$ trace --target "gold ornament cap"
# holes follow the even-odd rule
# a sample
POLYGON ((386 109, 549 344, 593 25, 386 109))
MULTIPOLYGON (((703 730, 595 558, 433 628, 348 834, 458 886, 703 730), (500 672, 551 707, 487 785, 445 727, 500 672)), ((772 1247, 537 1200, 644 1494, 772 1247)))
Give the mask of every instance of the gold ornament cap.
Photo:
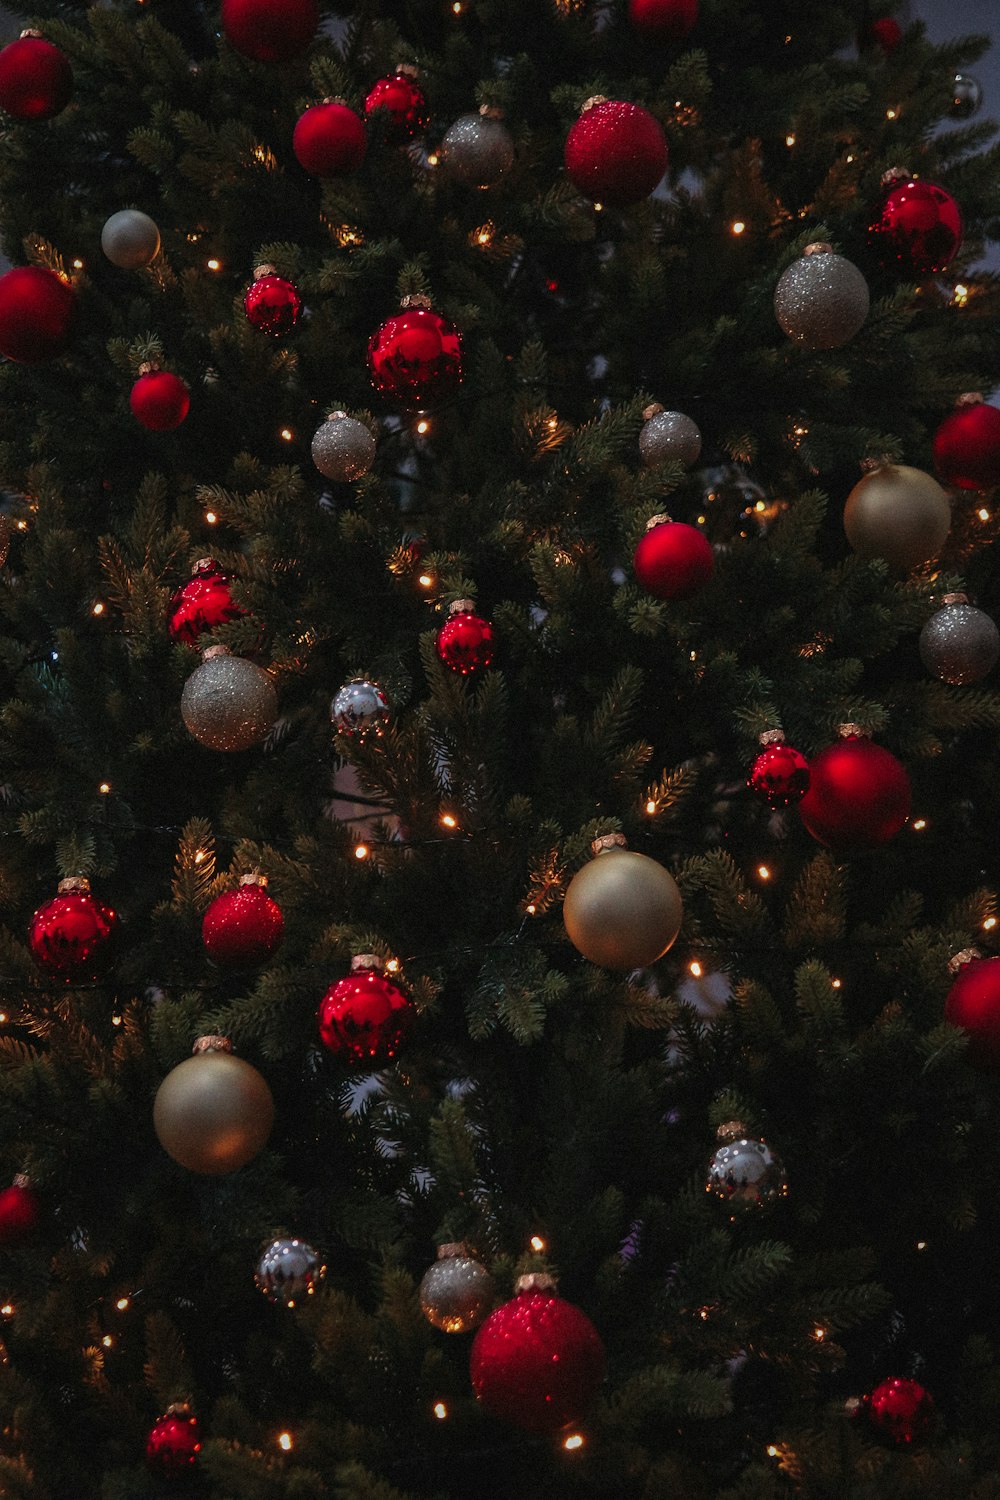
POLYGON ((738 1120, 730 1120, 718 1125, 716 1132, 716 1137, 722 1143, 743 1138, 748 1134, 745 1124, 738 1120))
POLYGON ((44 34, 37 28, 30 27, 22 30, 19 34, 19 39, 31 38, 44 39, 44 34))
POLYGON ((449 617, 456 614, 463 613, 474 613, 476 601, 470 598, 460 598, 452 601, 449 606, 447 612, 449 617))
POLYGON ((384 961, 380 955, 368 952, 352 955, 350 969, 352 973, 376 970, 381 971, 384 967, 384 961))
POLYGON ((957 951, 950 960, 947 966, 949 973, 954 975, 967 964, 982 957, 981 950, 973 946, 957 951))
POLYGON ((614 850, 627 848, 627 841, 624 834, 617 832, 611 832, 599 836, 592 840, 591 845, 592 856, 596 857, 602 853, 614 850))
POLYGON ((785 734, 783 729, 779 727, 761 732, 758 736, 758 742, 763 746, 777 744, 785 743, 785 734))
POLYGON ((81 874, 60 880, 57 887, 57 893, 61 895, 74 893, 83 894, 89 893, 91 888, 89 879, 81 874))
POLYGON ((861 460, 860 467, 865 475, 870 475, 880 470, 895 467, 895 461, 890 454, 882 454, 869 456, 861 460))
POLYGON ((845 722, 838 725, 837 730, 838 737, 843 738, 871 738, 871 732, 869 728, 856 722, 845 722))
POLYGON ((519 1277, 515 1284, 515 1294, 534 1291, 546 1291, 554 1293, 557 1289, 557 1283, 554 1277, 547 1273, 541 1272, 533 1272, 519 1277))
POLYGON ((432 301, 426 294, 414 293, 403 297, 400 303, 400 309, 405 310, 411 308, 417 308, 430 310, 432 306, 432 301))
POLYGON ((271 263, 262 263, 254 268, 253 275, 255 281, 260 279, 266 275, 277 274, 277 270, 275 265, 271 263))
POLYGON ((231 656, 232 653, 229 647, 223 644, 214 644, 205 648, 202 653, 202 661, 205 662, 221 656, 231 656))
POLYGON ((598 94, 590 97, 584 101, 580 111, 581 115, 585 113, 591 109, 608 101, 606 96, 598 94))
POLYGON ((958 396, 955 402, 956 411, 969 407, 983 404, 984 400, 982 392, 966 392, 958 396))
POLYGON ((672 519, 669 513, 656 513, 649 518, 646 523, 646 532, 650 531, 660 525, 671 523, 672 519))
POLYGON ((479 108, 480 117, 498 120, 503 120, 505 116, 504 112, 499 106, 486 104, 482 104, 479 108))
POLYGON ((420 75, 420 71, 417 65, 412 62, 401 62, 396 65, 395 70, 396 75, 402 75, 410 78, 414 80, 418 79, 420 75))
POLYGON ((216 560, 210 556, 206 556, 197 560, 194 565, 193 572, 195 575, 199 575, 217 567, 216 560))
POLYGON ((329 412, 326 419, 328 421, 339 421, 347 418, 348 415, 346 411, 338 408, 329 412))
POLYGON ((162 367, 159 360, 149 360, 141 362, 138 368, 138 375, 141 377, 153 373, 158 372, 162 367))
POLYGON ((442 1260, 454 1258, 469 1258, 468 1248, 464 1242, 446 1242, 438 1246, 436 1260, 442 1260))
POLYGON ((320 103, 325 104, 335 104, 343 106, 347 106, 348 102, 347 99, 342 96, 325 96, 320 103))
POLYGON ((969 602, 968 597, 965 592, 950 592, 943 595, 941 600, 942 606, 965 604, 969 602))
POLYGON ((22 1171, 14 1175, 12 1182, 13 1186, 23 1189, 30 1187, 32 1184, 32 1180, 28 1173, 22 1171))
POLYGON ((166 1409, 163 1416, 168 1416, 179 1417, 186 1420, 193 1418, 193 1413, 191 1405, 186 1401, 178 1401, 170 1404, 166 1409))
POLYGON ((217 1052, 234 1053, 234 1047, 232 1041, 227 1037, 216 1034, 207 1034, 198 1038, 192 1046, 192 1054, 196 1056, 204 1053, 217 1052))
POLYGON ((823 254, 833 254, 833 245, 828 242, 813 242, 806 246, 802 254, 806 257, 823 254))
POLYGON ((656 416, 664 413, 666 409, 660 402, 653 402, 643 410, 642 416, 644 421, 650 421, 656 416))
POLYGON ((268 877, 259 870, 255 870, 240 875, 239 882, 240 888, 251 886, 266 889, 268 885, 268 877))
POLYGON ((907 169, 901 166, 893 166, 885 171, 880 178, 881 187, 889 188, 901 182, 912 180, 913 174, 907 169))

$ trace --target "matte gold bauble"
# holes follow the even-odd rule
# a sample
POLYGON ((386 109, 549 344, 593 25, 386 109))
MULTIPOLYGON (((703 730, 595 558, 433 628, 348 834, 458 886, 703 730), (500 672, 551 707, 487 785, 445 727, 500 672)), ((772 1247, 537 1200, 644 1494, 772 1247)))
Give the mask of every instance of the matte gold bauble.
POLYGON ((186 1169, 209 1176, 231 1173, 254 1158, 263 1148, 269 1138, 274 1116, 273 1098, 264 1077, 249 1063, 232 1055, 230 1042, 220 1037, 201 1037, 195 1044, 195 1055, 176 1066, 162 1081, 154 1101, 153 1122, 158 1139, 168 1155, 186 1169))
POLYGON ((242 751, 260 742, 275 724, 278 708, 275 687, 268 673, 253 663, 232 655, 225 646, 217 645, 205 650, 202 663, 185 682, 181 700, 181 714, 186 727, 197 741, 208 748, 223 751, 242 751))
POLYGON ((885 464, 866 475, 852 490, 845 504, 844 526, 851 548, 863 558, 882 558, 894 569, 905 572, 937 557, 948 535, 951 515, 947 493, 930 474, 908 466, 885 464))
POLYGON ((625 848, 622 835, 608 835, 595 841, 595 857, 575 874, 567 890, 562 914, 569 939, 584 957, 602 967, 623 973, 647 965, 664 955, 676 939, 683 916, 682 900, 676 882, 666 869, 650 857, 625 848))

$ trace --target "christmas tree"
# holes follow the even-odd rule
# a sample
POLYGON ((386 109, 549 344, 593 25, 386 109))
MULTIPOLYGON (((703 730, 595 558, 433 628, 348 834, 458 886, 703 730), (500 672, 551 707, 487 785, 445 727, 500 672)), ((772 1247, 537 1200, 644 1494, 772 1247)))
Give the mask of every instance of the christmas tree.
POLYGON ((995 1146, 1000 1033, 995 851, 1000 781, 995 488, 1000 484, 998 278, 975 267, 1000 224, 1000 154, 970 74, 985 38, 939 46, 862 0, 393 0, 342 8, 332 0, 39 0, 0 57, 2 247, 13 267, 1 278, 0 848, 0 1494, 13 1500, 201 1495, 216 1500, 485 1500, 534 1494, 644 1500, 1000 1496, 1000 1203, 983 1174, 995 1146))

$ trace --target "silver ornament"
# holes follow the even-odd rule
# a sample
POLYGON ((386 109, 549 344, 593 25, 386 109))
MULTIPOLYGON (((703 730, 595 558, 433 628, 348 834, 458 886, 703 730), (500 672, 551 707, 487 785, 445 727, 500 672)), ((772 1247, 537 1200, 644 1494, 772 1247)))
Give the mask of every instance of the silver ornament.
POLYGON ((268 673, 249 661, 232 655, 226 646, 211 646, 204 651, 202 661, 185 683, 181 700, 181 714, 186 727, 197 741, 208 748, 224 751, 236 751, 246 749, 260 742, 274 725, 278 710, 276 689, 268 673))
POLYGON ((360 478, 371 470, 376 455, 376 442, 367 426, 342 411, 333 411, 317 430, 312 440, 311 453, 314 464, 325 477, 335 482, 348 483, 360 478))
POLYGON ((840 348, 855 336, 867 318, 870 302, 868 286, 861 272, 849 260, 834 253, 829 245, 815 244, 807 247, 804 255, 785 270, 778 282, 774 297, 775 316, 786 335, 811 350, 840 348))
POLYGON ((441 143, 439 154, 445 170, 455 180, 465 186, 484 189, 494 186, 514 162, 514 146, 511 136, 499 118, 488 112, 462 115, 446 132, 441 143))
POLYGON ((377 736, 382 733, 391 718, 387 696, 376 682, 358 677, 345 683, 333 697, 330 707, 330 718, 336 732, 347 737, 360 737, 371 732, 377 736))
POLYGON ((975 114, 981 106, 983 97, 982 87, 976 78, 969 74, 955 73, 952 82, 952 95, 948 111, 950 118, 966 119, 975 114))
POLYGON ((702 442, 700 430, 692 419, 683 413, 664 410, 659 404, 646 408, 644 415, 645 421, 639 435, 639 449, 642 462, 646 467, 656 467, 668 461, 673 461, 690 468, 697 460, 701 452, 702 442))
POLYGON ((924 625, 919 638, 919 652, 925 668, 942 680, 952 684, 965 684, 980 681, 990 672, 1000 656, 1000 632, 992 618, 983 611, 970 604, 963 593, 944 595, 943 606, 924 625))
POLYGON ((781 1161, 764 1140, 749 1138, 737 1121, 720 1128, 719 1135, 723 1140, 709 1162, 706 1191, 718 1198, 729 1208, 732 1214, 770 1207, 787 1194, 787 1178, 781 1161))
POLYGON ((134 270, 147 266, 156 256, 160 248, 160 235, 156 222, 146 214, 136 209, 124 209, 112 215, 104 224, 101 235, 101 247, 106 257, 119 268, 134 270))
POLYGON ((324 1277, 327 1269, 316 1252, 309 1244, 296 1238, 277 1238, 266 1247, 260 1257, 255 1275, 255 1283, 271 1302, 293 1308, 307 1297, 313 1295, 324 1277))
POLYGON ((419 1288, 419 1298, 423 1314, 433 1326, 447 1333, 464 1333, 476 1328, 491 1308, 494 1297, 494 1284, 487 1269, 469 1256, 465 1245, 455 1243, 440 1245, 437 1260, 424 1275, 419 1288))

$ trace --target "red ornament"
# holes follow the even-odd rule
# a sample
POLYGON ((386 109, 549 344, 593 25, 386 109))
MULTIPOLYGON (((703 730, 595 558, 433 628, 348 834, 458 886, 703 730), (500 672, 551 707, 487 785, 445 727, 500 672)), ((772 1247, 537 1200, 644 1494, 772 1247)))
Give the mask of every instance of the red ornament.
POLYGON ((556 1431, 581 1418, 604 1380, 605 1350, 595 1326, 583 1311, 556 1295, 551 1277, 526 1275, 518 1284, 518 1295, 495 1310, 475 1335, 470 1355, 470 1375, 476 1397, 490 1413, 525 1431, 540 1434, 556 1431))
POLYGON ((639 583, 652 597, 663 600, 686 599, 697 593, 711 578, 714 566, 714 555, 710 544, 704 535, 692 526, 670 520, 668 516, 656 515, 647 524, 647 530, 635 549, 633 567, 639 583))
POLYGON ((195 1466, 201 1446, 199 1421, 186 1405, 174 1405, 151 1428, 146 1443, 146 1458, 149 1468, 160 1477, 171 1479, 186 1477, 195 1466))
POLYGON ((185 382, 170 371, 150 369, 136 380, 130 395, 130 405, 133 413, 141 425, 152 431, 167 431, 175 429, 183 422, 190 408, 190 394, 185 382))
POLYGON ((908 774, 900 762, 887 750, 875 744, 861 733, 857 726, 841 726, 841 739, 823 750, 809 763, 810 785, 798 806, 802 822, 814 839, 835 849, 862 850, 876 847, 896 836, 910 812, 911 790, 908 774))
POLYGON ((489 666, 493 658, 493 630, 490 623, 473 612, 474 600, 455 600, 450 607, 448 618, 439 630, 436 642, 437 653, 441 661, 453 671, 466 675, 489 666))
POLYGON ((35 962, 46 974, 69 984, 96 980, 107 967, 119 926, 119 919, 113 910, 97 901, 90 892, 89 881, 82 876, 60 881, 57 896, 39 908, 33 915, 28 931, 28 944, 35 962))
POLYGON ((293 151, 301 166, 312 175, 322 178, 343 176, 360 169, 367 151, 367 138, 363 122, 355 112, 340 100, 327 100, 307 109, 298 119, 293 134, 293 151))
POLYGON ((331 1054, 349 1063, 379 1065, 395 1057, 411 1028, 415 1015, 412 1004, 399 988, 381 974, 382 962, 376 955, 362 954, 352 958, 351 974, 332 985, 321 1001, 318 1012, 319 1031, 323 1045, 331 1054))
POLYGON ((68 103, 73 93, 73 74, 67 59, 59 49, 36 33, 27 32, 0 51, 0 108, 16 119, 24 121, 47 120, 60 113, 68 103))
POLYGON ((943 482, 965 489, 976 490, 1000 486, 1000 410, 971 395, 960 399, 956 410, 944 419, 934 436, 933 448, 935 467, 943 482))
POLYGON ((658 41, 676 42, 684 40, 695 26, 698 16, 698 0, 628 0, 628 19, 631 27, 643 37, 658 41))
POLYGON ((867 35, 869 40, 878 46, 886 56, 891 56, 897 49, 903 39, 903 31, 897 20, 893 17, 882 17, 872 22, 868 29, 867 35))
POLYGON ((944 270, 954 258, 962 245, 963 227, 961 215, 955 200, 946 190, 930 182, 909 180, 892 187, 885 200, 879 217, 872 223, 869 232, 873 246, 885 260, 898 262, 905 271, 916 276, 927 276, 944 270))
POLYGON ((230 588, 230 575, 223 572, 214 558, 203 558, 196 562, 192 578, 172 595, 169 606, 168 629, 172 638, 194 646, 202 633, 217 630, 220 626, 246 613, 233 603, 230 588))
POLYGON ((244 305, 247 317, 254 327, 273 336, 278 337, 292 330, 298 321, 302 305, 301 298, 293 283, 275 273, 275 267, 267 265, 255 268, 255 279, 245 294, 244 305))
POLYGON ((76 294, 72 287, 54 272, 37 266, 14 267, 0 277, 0 354, 21 363, 36 363, 62 354, 68 346, 77 310, 76 294))
POLYGON ((11 1186, 0 1191, 0 1247, 5 1248, 17 1245, 28 1239, 37 1227, 40 1217, 41 1207, 39 1199, 26 1177, 17 1176, 11 1186))
POLYGON ((213 962, 225 966, 258 965, 271 958, 282 942, 284 934, 284 919, 279 907, 266 891, 267 879, 255 873, 241 877, 238 890, 224 892, 214 899, 205 912, 202 928, 203 941, 207 955, 213 962))
POLYGON ((1000 1067, 1000 957, 983 958, 973 949, 968 954, 956 955, 953 965, 958 966, 957 976, 947 996, 944 1013, 945 1020, 966 1032, 970 1040, 969 1056, 977 1065, 992 1069, 1000 1067))
POLYGON ((773 809, 777 810, 799 801, 805 795, 810 783, 809 765, 802 753, 785 742, 782 731, 776 730, 760 736, 764 747, 753 762, 748 778, 749 788, 773 809))
POLYGON ((318 28, 319 16, 316 0, 222 0, 221 16, 223 29, 231 45, 245 56, 259 62, 284 62, 292 59, 307 48, 318 28))
POLYGON ((642 107, 623 101, 599 99, 588 103, 567 136, 564 153, 565 167, 576 187, 592 201, 619 207, 634 204, 648 197, 664 175, 668 158, 667 144, 660 123, 642 107))
POLYGON ((916 1445, 928 1437, 935 1423, 936 1415, 935 1404, 929 1392, 915 1380, 903 1378, 890 1378, 883 1381, 864 1397, 861 1406, 866 1411, 871 1428, 882 1438, 896 1447, 916 1445))
POLYGON ((377 110, 384 110, 387 117, 385 140, 391 144, 402 144, 423 132, 428 124, 429 114, 425 97, 412 75, 401 70, 395 74, 379 80, 372 88, 365 101, 365 113, 370 116, 377 110))
POLYGON ((372 383, 379 392, 410 407, 424 408, 452 395, 461 383, 462 376, 460 335, 454 325, 429 307, 414 301, 382 324, 369 341, 368 360, 372 383))

